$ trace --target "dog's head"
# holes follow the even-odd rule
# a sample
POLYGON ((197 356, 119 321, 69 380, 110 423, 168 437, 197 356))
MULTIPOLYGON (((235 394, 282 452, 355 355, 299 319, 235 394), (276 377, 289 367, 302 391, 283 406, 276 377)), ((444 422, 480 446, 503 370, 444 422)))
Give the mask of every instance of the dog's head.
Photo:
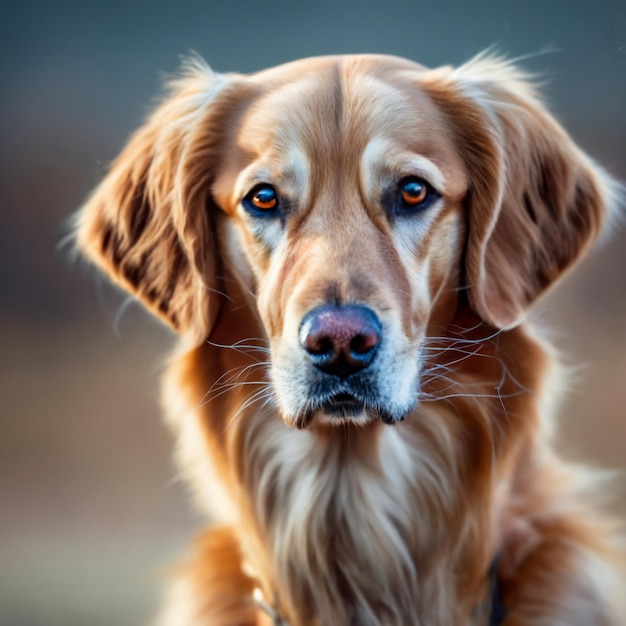
MULTIPOLYGON (((256 310, 271 350, 271 379, 283 419, 293 425, 402 420, 414 407, 419 394, 424 339, 453 323, 462 309, 469 309, 496 330, 519 325, 532 303, 579 257, 598 234, 611 196, 611 181, 579 150, 539 102, 525 76, 505 61, 482 56, 459 68, 427 69, 400 58, 369 55, 307 59, 248 76, 218 75, 196 62, 174 86, 171 94, 132 139, 79 216, 78 243, 95 262, 189 340, 197 343, 209 339, 229 277, 236 277, 256 310)), ((241 338, 250 337, 250 329, 241 329, 241 338)))

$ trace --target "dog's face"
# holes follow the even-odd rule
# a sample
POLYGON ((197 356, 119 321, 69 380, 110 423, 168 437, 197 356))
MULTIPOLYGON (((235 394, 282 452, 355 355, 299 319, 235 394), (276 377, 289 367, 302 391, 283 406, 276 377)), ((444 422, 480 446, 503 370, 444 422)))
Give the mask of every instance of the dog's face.
POLYGON ((381 417, 389 423, 403 418, 414 407, 418 395, 420 347, 436 298, 448 284, 456 284, 464 234, 461 200, 467 191, 468 178, 463 164, 444 130, 442 116, 415 83, 415 70, 400 63, 346 63, 340 70, 332 60, 317 63, 316 71, 292 75, 294 67, 263 73, 256 82, 276 81, 276 87, 263 93, 243 115, 227 161, 218 170, 213 189, 215 199, 230 217, 227 226, 230 258, 241 257, 239 276, 253 275, 249 281, 271 346, 271 377, 282 414, 288 422, 302 426, 312 421, 336 423, 345 419, 360 421, 381 417))
POLYGON ((358 56, 321 58, 298 62, 249 76, 218 77, 198 67, 178 84, 176 92, 137 134, 83 212, 79 232, 80 243, 111 274, 181 332, 197 341, 208 338, 216 314, 215 293, 229 287, 220 281, 225 272, 239 280, 256 308, 270 347, 272 385, 285 422, 300 427, 382 419, 390 424, 409 415, 418 401, 425 340, 441 333, 468 307, 492 327, 507 328, 520 323, 529 305, 576 259, 598 231, 609 189, 605 179, 542 109, 522 75, 501 60, 480 59, 461 68, 432 70, 392 57, 358 56))

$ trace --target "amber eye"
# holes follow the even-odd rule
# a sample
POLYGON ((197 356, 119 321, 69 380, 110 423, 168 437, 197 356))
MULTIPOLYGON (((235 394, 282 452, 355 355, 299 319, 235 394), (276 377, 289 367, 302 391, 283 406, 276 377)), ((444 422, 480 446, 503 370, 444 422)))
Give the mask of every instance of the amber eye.
POLYGON ((276 191, 271 185, 266 184, 262 184, 257 186, 244 198, 243 203, 244 207, 251 213, 256 215, 271 214, 278 208, 278 197, 276 191))
POLYGON ((410 176, 401 180, 397 188, 395 204, 393 210, 396 216, 412 217, 420 214, 438 200, 442 196, 429 183, 422 179, 414 176, 410 176))
POLYGON ((272 187, 263 187, 256 191, 252 197, 253 205, 262 210, 267 210, 275 208, 277 204, 277 200, 276 193, 272 187))
POLYGON ((423 204, 428 198, 430 189, 427 183, 419 179, 410 179, 403 182, 400 187, 400 194, 402 202, 406 205, 413 206, 415 207, 423 204))

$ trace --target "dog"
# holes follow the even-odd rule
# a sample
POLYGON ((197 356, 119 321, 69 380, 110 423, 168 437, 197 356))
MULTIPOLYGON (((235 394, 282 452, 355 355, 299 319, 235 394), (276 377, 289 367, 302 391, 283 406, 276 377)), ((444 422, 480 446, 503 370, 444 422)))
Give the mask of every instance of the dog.
POLYGON ((530 306, 574 265, 618 213, 619 186, 575 144, 542 104, 533 80, 513 63, 487 52, 461 66, 430 69, 405 59, 381 55, 331 56, 301 60, 249 75, 215 73, 199 59, 191 59, 160 105, 129 142, 77 216, 76 239, 83 254, 181 336, 164 378, 164 407, 178 440, 178 458, 198 502, 214 521, 175 576, 159 622, 164 625, 427 626, 502 624, 509 626, 612 625, 624 622, 624 558, 617 521, 594 502, 599 488, 589 472, 564 463, 551 444, 557 393, 564 381, 551 348, 526 321, 530 306))

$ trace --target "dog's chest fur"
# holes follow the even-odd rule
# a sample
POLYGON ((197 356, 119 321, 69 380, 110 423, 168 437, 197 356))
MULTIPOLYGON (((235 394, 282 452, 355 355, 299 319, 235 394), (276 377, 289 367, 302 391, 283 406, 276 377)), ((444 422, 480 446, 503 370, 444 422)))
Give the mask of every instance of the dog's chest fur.
POLYGON ((250 415, 242 434, 241 501, 237 506, 243 513, 239 522, 244 525, 243 548, 252 574, 294 625, 303 624, 465 624, 476 605, 476 589, 464 606, 455 599, 469 595, 458 591, 464 580, 480 579, 481 557, 476 545, 479 522, 466 498, 462 501, 454 439, 438 415, 424 410, 420 426, 408 424, 393 428, 379 424, 324 433, 298 432, 286 427, 271 413, 250 415))

